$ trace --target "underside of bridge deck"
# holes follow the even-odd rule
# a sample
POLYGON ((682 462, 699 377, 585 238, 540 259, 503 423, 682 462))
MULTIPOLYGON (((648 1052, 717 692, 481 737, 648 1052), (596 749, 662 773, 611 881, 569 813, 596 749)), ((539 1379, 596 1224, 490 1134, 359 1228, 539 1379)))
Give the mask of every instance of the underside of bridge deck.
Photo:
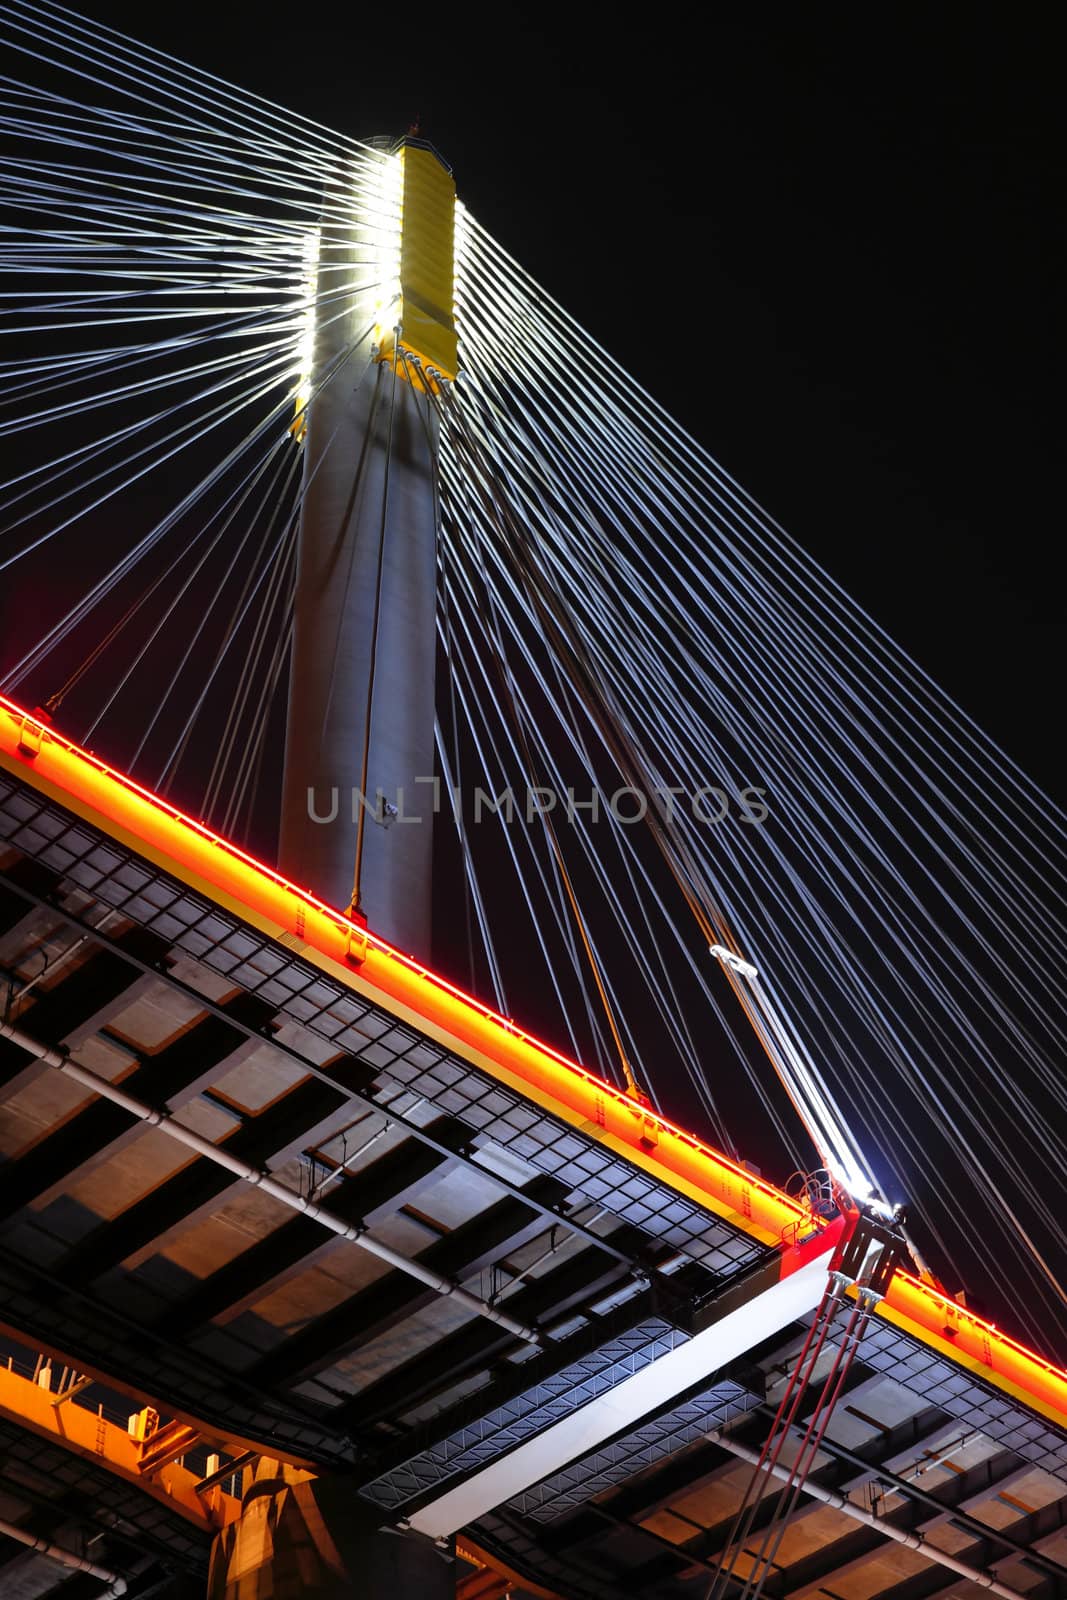
MULTIPOLYGON (((11 763, 0 774, 0 973, 7 1033, 0 1042, 0 1353, 9 1381, 0 1396, 0 1591, 7 1600, 125 1593, 178 1597, 206 1593, 211 1543, 229 1537, 270 1462, 295 1484, 324 1483, 354 1528, 432 1553, 460 1594, 701 1600, 726 1557, 719 1597, 742 1591, 763 1533, 791 1510, 762 1587, 775 1600, 821 1592, 840 1600, 914 1600, 987 1586, 1040 1600, 1067 1598, 1067 1430, 1050 1407, 895 1320, 871 1318, 810 1470, 810 1496, 770 1480, 737 1553, 733 1521, 824 1284, 832 1240, 816 1234, 786 1272, 786 1248, 610 1144, 596 1125, 563 1120, 400 1009, 328 974, 300 951, 72 809, 11 763)), ((807 1416, 798 1409, 780 1460, 789 1467, 807 1416)), ((844 1336, 836 1323, 823 1349, 821 1374, 844 1336)))

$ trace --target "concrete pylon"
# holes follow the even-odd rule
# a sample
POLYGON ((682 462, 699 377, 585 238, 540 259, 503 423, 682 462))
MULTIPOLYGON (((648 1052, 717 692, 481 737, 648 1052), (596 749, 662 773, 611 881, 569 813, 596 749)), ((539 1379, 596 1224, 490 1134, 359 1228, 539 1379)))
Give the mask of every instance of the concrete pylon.
POLYGON ((407 145, 388 159, 398 162, 392 202, 398 223, 383 247, 380 214, 333 190, 325 208, 318 267, 320 303, 313 367, 314 396, 308 410, 279 856, 279 870, 332 905, 347 910, 352 899, 358 846, 361 907, 373 931, 422 960, 430 957, 432 793, 434 766, 434 676, 436 645, 436 409, 421 372, 455 376, 455 333, 452 318, 454 185, 440 159, 422 147, 407 145), (384 279, 396 287, 378 311, 382 325, 373 327, 373 297, 384 279))
POLYGON ((243 1474, 242 1515, 217 1535, 212 1548, 207 1600, 399 1600, 417 1596, 422 1600, 454 1600, 455 1568, 452 1553, 414 1535, 376 1529, 365 1515, 354 1486, 344 1479, 311 1474, 269 1458, 261 1458, 243 1474))
POLYGON ((280 870, 330 904, 346 910, 353 892, 357 837, 363 810, 361 902, 372 929, 407 952, 429 959, 432 834, 431 789, 415 781, 434 773, 435 582, 436 566, 433 472, 437 422, 425 412, 427 400, 383 363, 371 365, 355 388, 335 381, 336 394, 323 393, 312 408, 306 449, 309 484, 301 526, 279 859, 280 870), (336 447, 324 453, 322 435, 337 430, 336 447), (364 745, 369 733, 363 802, 364 745))

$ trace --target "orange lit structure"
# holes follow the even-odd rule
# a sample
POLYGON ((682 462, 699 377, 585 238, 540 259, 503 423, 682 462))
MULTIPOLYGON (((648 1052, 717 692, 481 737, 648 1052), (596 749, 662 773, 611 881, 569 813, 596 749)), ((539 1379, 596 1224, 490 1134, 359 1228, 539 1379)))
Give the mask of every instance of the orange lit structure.
POLYGON ((191 1429, 172 1424, 156 1433, 122 1427, 104 1417, 88 1398, 80 1403, 81 1384, 53 1394, 47 1383, 20 1375, 9 1366, 0 1366, 0 1415, 88 1459, 104 1461, 110 1471, 133 1484, 205 1532, 212 1532, 239 1517, 240 1500, 223 1489, 220 1480, 198 1489, 199 1476, 185 1466, 181 1455, 197 1441, 191 1429), (163 1446, 172 1433, 175 1441, 169 1450, 163 1446))
MULTIPOLYGON (((829 1245, 833 1227, 789 1195, 715 1151, 619 1089, 608 1084, 261 863, 54 730, 42 717, 0 696, 0 765, 69 811, 94 824, 176 878, 240 915, 245 921, 423 1031, 481 1069, 764 1244, 780 1247, 783 1276, 829 1245)), ((898 1269, 879 1309, 879 1315, 1061 1426, 1067 1428, 1067 1371, 1056 1368, 931 1286, 898 1269)))

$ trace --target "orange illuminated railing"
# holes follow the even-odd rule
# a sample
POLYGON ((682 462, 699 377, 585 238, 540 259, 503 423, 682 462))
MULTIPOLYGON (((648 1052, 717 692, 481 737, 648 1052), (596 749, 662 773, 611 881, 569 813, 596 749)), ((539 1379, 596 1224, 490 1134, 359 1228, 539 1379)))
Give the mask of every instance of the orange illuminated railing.
POLYGON ((0 762, 67 808, 96 824, 178 878, 228 905, 245 919, 376 1000, 539 1103, 663 1177, 764 1243, 790 1242, 823 1226, 804 1205, 678 1128, 623 1091, 592 1074, 337 911, 62 736, 39 719, 0 696, 0 762))
MULTIPOLYGON (((228 907, 242 918, 490 1074, 765 1244, 781 1247, 783 1273, 828 1248, 836 1231, 801 1203, 668 1121, 632 1096, 592 1074, 370 932, 54 731, 41 717, 0 696, 0 765, 180 880, 228 907)), ((888 1320, 1005 1389, 1063 1426, 1067 1426, 1067 1373, 1042 1360, 943 1294, 905 1273, 897 1272, 881 1310, 888 1320)))

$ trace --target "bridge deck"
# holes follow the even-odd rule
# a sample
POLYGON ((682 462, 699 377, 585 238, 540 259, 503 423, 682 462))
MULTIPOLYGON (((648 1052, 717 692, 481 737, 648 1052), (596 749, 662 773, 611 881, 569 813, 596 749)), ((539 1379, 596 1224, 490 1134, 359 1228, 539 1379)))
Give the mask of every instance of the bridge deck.
MULTIPOLYGON (((322 1205, 385 1247, 540 1335, 538 1346, 304 1215, 7 1039, 0 1040, 0 1318, 16 1363, 43 1351, 96 1381, 67 1404, 148 1404, 198 1434, 189 1460, 261 1450, 313 1468, 351 1471, 369 1515, 431 1524, 450 1493, 478 1510, 471 1539, 564 1595, 701 1595, 748 1468, 707 1434, 757 1446, 811 1306, 752 1324, 728 1363, 686 1365, 729 1321, 790 1292, 832 1244, 832 1225, 503 1020, 5 702, 0 702, 0 966, 12 989, 8 1021, 252 1168, 322 1205), (641 1381, 644 1410, 614 1427, 591 1420, 641 1381), (558 1464, 530 1479, 525 1455, 558 1439, 558 1464), (561 1442, 574 1425, 588 1432, 589 1449, 561 1442)), ((928 1287, 900 1272, 866 1335, 816 1469, 828 1485, 877 1485, 892 1516, 955 1549, 973 1546, 1022 1593, 1057 1591, 1067 1468, 1067 1376, 928 1287)), ((771 1587, 783 1595, 824 1586, 843 1596, 932 1593, 951 1572, 812 1501, 787 1534, 771 1587)), ((206 1547, 199 1533, 179 1559, 162 1539, 151 1560, 202 1570, 206 1547)), ((67 1491, 66 1515, 76 1517, 99 1491, 99 1467, 67 1491)), ((27 1437, 6 1411, 4 1436, 27 1437)))

